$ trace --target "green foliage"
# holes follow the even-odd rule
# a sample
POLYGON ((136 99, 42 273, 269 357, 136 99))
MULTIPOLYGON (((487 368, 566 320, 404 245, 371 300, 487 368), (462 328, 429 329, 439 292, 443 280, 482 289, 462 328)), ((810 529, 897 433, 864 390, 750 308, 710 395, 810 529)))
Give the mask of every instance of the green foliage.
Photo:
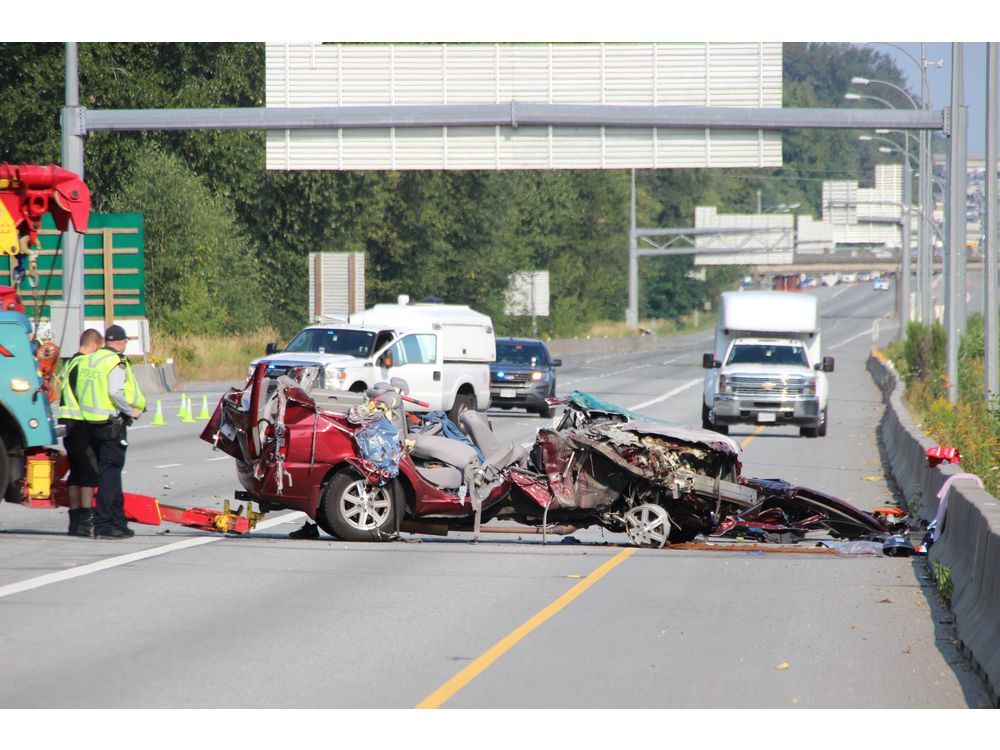
POLYGON ((973 315, 968 318, 967 331, 960 343, 959 358, 958 399, 954 404, 947 400, 946 332, 938 322, 931 326, 912 323, 907 326, 907 339, 903 343, 895 342, 891 355, 907 385, 907 400, 922 422, 922 429, 940 444, 955 446, 961 451, 963 469, 980 477, 988 491, 995 495, 1000 493, 1000 415, 988 410, 983 398, 984 388, 983 358, 984 354, 984 323, 982 315, 973 315))
MULTIPOLYGON (((266 172, 263 131, 154 131, 92 134, 86 142, 86 178, 92 189, 95 210, 142 210, 146 215, 149 313, 157 330, 200 332, 246 329, 265 321, 286 337, 307 321, 307 259, 310 251, 365 251, 367 303, 436 295, 489 313, 502 333, 528 334, 532 319, 504 314, 504 290, 513 271, 550 271, 550 316, 536 320, 540 336, 579 335, 600 320, 621 320, 626 306, 630 173, 622 170, 492 172, 266 172), (179 247, 173 239, 183 234, 190 240, 179 247)), ((84 43, 79 46, 81 104, 89 109, 264 107, 265 53, 262 43, 137 43, 84 43)), ((798 203, 818 216, 822 178, 869 179, 879 144, 860 145, 853 130, 801 130, 783 132, 784 167, 778 170, 670 169, 640 171, 637 182, 637 222, 640 227, 690 227, 697 205, 716 205, 722 213, 751 212, 760 206, 798 203)), ((59 113, 63 102, 64 44, 4 43, 0 45, 0 160, 48 163, 60 159, 59 113)), ((851 106, 842 98, 854 75, 904 84, 889 56, 851 45, 785 43, 784 50, 784 107, 851 106)), ((689 278, 691 257, 645 258, 640 262, 640 316, 681 319, 733 286, 743 269, 709 268, 705 282, 689 278)), ((889 88, 876 93, 902 107, 910 104, 889 88)))
POLYGON ((183 333, 231 333, 258 328, 264 322, 260 302, 261 279, 253 250, 243 231, 237 225, 231 208, 213 195, 194 172, 178 158, 151 146, 138 153, 122 190, 107 200, 113 211, 144 213, 145 267, 149 313, 159 328, 171 335, 183 333))
POLYGON ((917 322, 910 322, 907 327, 906 336, 901 353, 904 365, 900 373, 908 386, 915 381, 922 382, 928 390, 928 395, 931 400, 945 396, 947 388, 946 379, 947 364, 946 359, 947 334, 942 324, 936 321, 931 324, 924 324, 917 322))

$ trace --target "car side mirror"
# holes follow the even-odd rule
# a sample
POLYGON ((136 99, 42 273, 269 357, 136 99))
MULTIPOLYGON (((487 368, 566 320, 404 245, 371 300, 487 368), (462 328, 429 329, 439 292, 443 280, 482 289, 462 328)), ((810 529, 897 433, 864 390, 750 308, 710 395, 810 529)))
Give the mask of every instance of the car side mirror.
POLYGON ((275 354, 279 352, 279 348, 277 343, 273 342, 269 342, 266 346, 266 355, 270 355, 275 354))
POLYGON ((714 354, 710 352, 703 354, 703 359, 702 364, 703 368, 708 369, 713 369, 721 367, 721 362, 715 359, 714 354))
POLYGON ((815 369, 825 372, 834 372, 834 357, 824 357, 822 363, 817 365, 815 369))
POLYGON ((553 359, 551 363, 553 367, 558 367, 562 366, 562 362, 561 358, 555 358, 557 359, 553 359))

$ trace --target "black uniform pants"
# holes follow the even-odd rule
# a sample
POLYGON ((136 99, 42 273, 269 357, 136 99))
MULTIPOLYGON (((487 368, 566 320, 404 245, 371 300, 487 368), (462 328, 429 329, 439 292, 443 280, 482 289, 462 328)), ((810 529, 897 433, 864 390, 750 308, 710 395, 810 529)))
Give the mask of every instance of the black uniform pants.
POLYGON ((107 423, 94 423, 90 425, 91 433, 98 459, 99 473, 97 501, 94 522, 95 533, 105 533, 115 529, 126 530, 127 526, 124 511, 124 501, 122 485, 122 471, 124 466, 127 444, 125 426, 112 420, 107 423))
POLYGON ((99 468, 96 450, 94 446, 88 422, 81 420, 65 420, 65 434, 63 441, 70 467, 69 477, 67 482, 68 486, 91 487, 96 487, 99 480, 99 468))

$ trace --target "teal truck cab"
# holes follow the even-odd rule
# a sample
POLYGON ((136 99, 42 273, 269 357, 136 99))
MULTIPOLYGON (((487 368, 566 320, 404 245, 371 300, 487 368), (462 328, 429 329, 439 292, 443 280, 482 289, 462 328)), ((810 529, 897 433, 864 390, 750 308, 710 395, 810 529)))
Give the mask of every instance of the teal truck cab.
POLYGON ((40 362, 35 355, 35 346, 30 337, 31 325, 25 314, 14 301, 14 289, 0 286, 0 297, 6 304, 0 311, 0 491, 7 500, 19 503, 22 499, 22 486, 26 476, 26 456, 34 450, 54 444, 57 439, 57 428, 46 385, 39 373, 40 362))

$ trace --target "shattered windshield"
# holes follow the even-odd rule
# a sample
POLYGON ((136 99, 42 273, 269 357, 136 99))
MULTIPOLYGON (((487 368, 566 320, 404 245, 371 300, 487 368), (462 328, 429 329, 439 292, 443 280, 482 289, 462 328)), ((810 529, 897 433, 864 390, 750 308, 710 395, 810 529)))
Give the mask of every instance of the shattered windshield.
POLYGON ((496 342, 496 362, 534 366, 544 365, 548 363, 546 352, 542 345, 529 343, 506 343, 496 342))
POLYGON ((726 364, 755 364, 809 367, 804 347, 791 345, 749 344, 735 344, 730 351, 726 364))
POLYGON ((369 356, 372 352, 375 339, 375 333, 367 331, 347 330, 334 328, 318 329, 314 328, 301 331, 288 345, 284 352, 303 352, 347 355, 364 358, 369 356))

